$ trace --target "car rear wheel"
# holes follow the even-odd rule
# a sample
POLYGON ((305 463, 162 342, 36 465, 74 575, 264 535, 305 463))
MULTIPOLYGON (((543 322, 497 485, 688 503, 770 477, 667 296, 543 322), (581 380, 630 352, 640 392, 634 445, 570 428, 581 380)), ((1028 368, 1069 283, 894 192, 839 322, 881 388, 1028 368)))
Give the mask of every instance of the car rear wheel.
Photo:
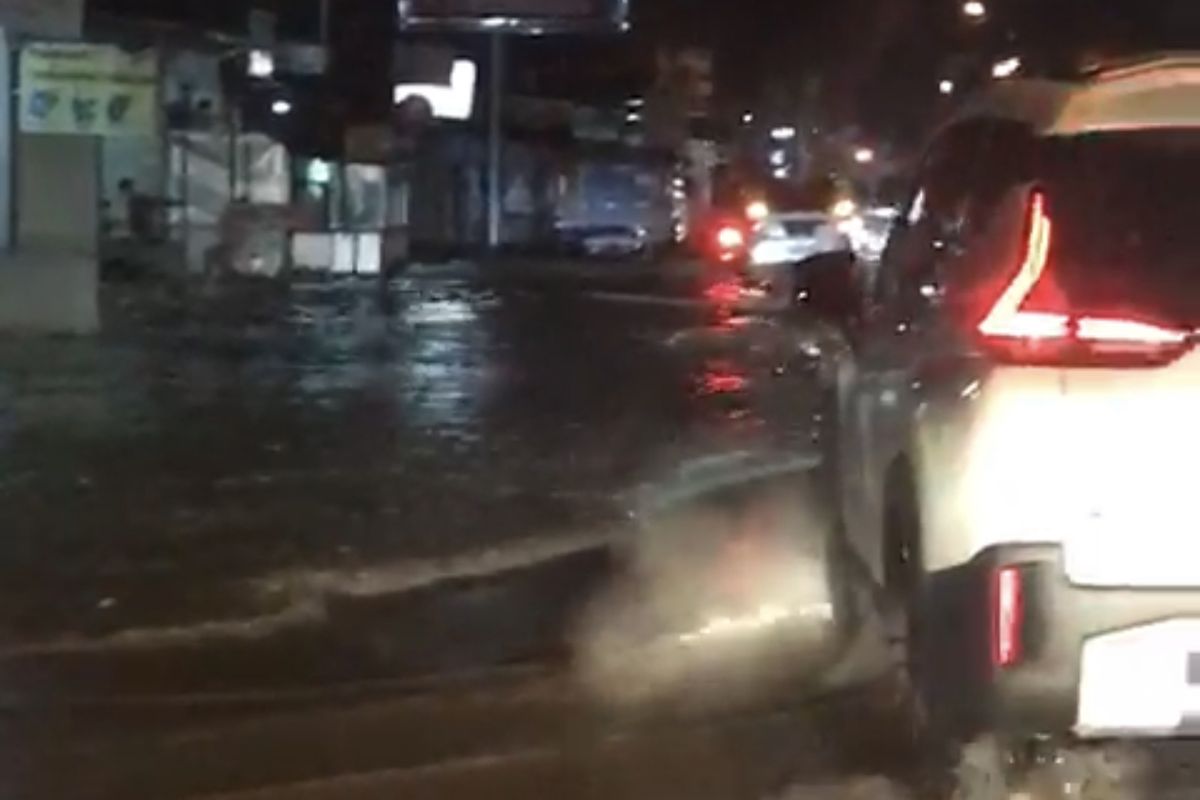
POLYGON ((923 584, 920 551, 920 524, 914 484, 906 465, 898 464, 890 470, 886 485, 884 534, 885 616, 890 637, 902 645, 903 655, 898 676, 899 690, 909 732, 914 739, 924 739, 929 730, 931 719, 924 655, 926 644, 919 607, 923 584))
POLYGON ((921 610, 926 585, 921 554, 921 530, 915 482, 907 465, 899 462, 889 473, 885 488, 884 562, 885 574, 885 619, 890 638, 898 644, 903 655, 894 674, 895 690, 899 727, 918 758, 922 794, 952 800, 991 800, 991 791, 997 780, 995 770, 980 769, 981 760, 976 758, 963 770, 965 750, 959 747, 951 735, 931 680, 928 667, 929 641, 921 610))
POLYGON ((835 628, 841 642, 846 645, 860 632, 865 614, 870 612, 869 587, 873 583, 865 567, 856 558, 847 539, 841 508, 842 495, 838 441, 839 430, 837 389, 832 383, 821 381, 819 398, 816 405, 813 435, 822 461, 815 475, 815 491, 820 500, 826 527, 824 560, 835 628))

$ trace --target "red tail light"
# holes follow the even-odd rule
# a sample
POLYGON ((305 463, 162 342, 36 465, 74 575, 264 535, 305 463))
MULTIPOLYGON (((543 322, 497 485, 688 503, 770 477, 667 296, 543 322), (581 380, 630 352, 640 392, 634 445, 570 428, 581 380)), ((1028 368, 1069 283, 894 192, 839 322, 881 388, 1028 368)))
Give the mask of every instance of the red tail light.
POLYGON ((745 236, 742 230, 737 227, 727 225, 719 228, 716 234, 716 241, 719 247, 725 250, 733 250, 741 248, 745 245, 745 236))
POLYGON ((990 604, 991 616, 991 648, 993 665, 998 668, 1008 668, 1016 665, 1022 658, 1022 644, 1021 633, 1024 621, 1024 595, 1021 570, 1017 567, 1005 567, 997 570, 993 575, 990 604))
POLYGON ((713 236, 713 242, 715 246, 715 255, 718 261, 724 264, 732 264, 740 260, 746 248, 746 232, 736 224, 724 223, 717 227, 713 236))
POLYGON ((977 327, 987 347, 1002 358, 1025 363, 1111 363, 1152 364, 1170 361, 1189 348, 1192 340, 1192 332, 1147 321, 1122 317, 1072 314, 1069 309, 1034 310, 1026 308, 1031 294, 1048 277, 1053 224, 1047 212, 1045 194, 1036 191, 1031 198, 1024 254, 1019 269, 977 327))

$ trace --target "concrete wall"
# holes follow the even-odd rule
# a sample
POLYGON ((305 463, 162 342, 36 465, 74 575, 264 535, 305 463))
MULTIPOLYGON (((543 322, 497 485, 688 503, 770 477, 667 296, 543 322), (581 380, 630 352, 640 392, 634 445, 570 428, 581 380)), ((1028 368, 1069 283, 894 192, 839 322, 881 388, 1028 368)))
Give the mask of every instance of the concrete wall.
POLYGON ((96 255, 98 248, 99 218, 99 139, 87 136, 19 134, 16 141, 15 164, 17 175, 17 246, 23 250, 48 250, 76 255, 96 255))
POLYGON ((99 141, 91 136, 17 135, 14 149, 16 224, 15 251, 0 256, 0 330, 45 333, 92 333, 99 329, 98 290, 99 179, 99 141))

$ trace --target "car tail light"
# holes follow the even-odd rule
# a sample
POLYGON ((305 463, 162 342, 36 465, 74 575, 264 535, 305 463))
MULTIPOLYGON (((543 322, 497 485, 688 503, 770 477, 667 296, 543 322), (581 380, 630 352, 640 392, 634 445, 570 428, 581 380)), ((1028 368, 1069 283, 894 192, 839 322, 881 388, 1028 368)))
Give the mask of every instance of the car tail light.
MULTIPOLYGON (((1161 364, 1176 358, 1192 345, 1192 331, 1128 317, 1073 313, 1066 303, 1058 302, 1063 308, 1035 309, 1027 308, 1036 289, 1054 288, 1050 257, 1054 226, 1046 208, 1046 198, 1042 192, 1034 192, 1031 198, 1024 251, 1018 270, 977 326, 985 347, 1004 359, 1023 363, 1137 364, 1161 364)), ((1062 292, 1050 291, 1052 298, 1062 292)))
POLYGON ((736 227, 727 225, 718 229, 716 236, 716 240, 719 247, 725 250, 731 250, 740 248, 745 245, 745 236, 741 229, 736 227))
POLYGON ((1017 566, 999 568, 993 574, 990 603, 991 621, 991 648, 993 665, 998 668, 1009 668, 1019 663, 1022 655, 1022 644, 1021 633, 1024 621, 1024 590, 1021 571, 1017 566))

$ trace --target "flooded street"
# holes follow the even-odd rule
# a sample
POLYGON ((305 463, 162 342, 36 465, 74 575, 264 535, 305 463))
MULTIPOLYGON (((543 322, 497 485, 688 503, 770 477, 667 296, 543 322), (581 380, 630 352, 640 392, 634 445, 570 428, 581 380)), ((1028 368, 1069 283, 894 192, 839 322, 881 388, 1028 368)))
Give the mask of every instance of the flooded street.
MULTIPOLYGON (((572 797, 585 785, 597 796, 759 797, 786 786, 808 763, 816 776, 837 772, 840 744, 818 730, 843 712, 812 710, 815 685, 803 684, 799 662, 778 664, 794 685, 745 705, 703 702, 725 691, 700 682, 685 705, 598 706, 582 679, 597 651, 580 652, 581 625, 595 622, 597 599, 624 590, 632 563, 668 576, 670 602, 642 587, 600 612, 626 639, 643 635, 626 611, 649 609, 682 627, 648 633, 679 645, 740 633, 730 618, 710 615, 708 589, 752 603, 751 625, 788 623, 787 613, 759 598, 773 550, 732 541, 740 529, 762 524, 800 550, 823 537, 809 480, 815 458, 816 354, 812 332, 784 320, 731 317, 693 295, 532 286, 461 275, 398 280, 384 296, 370 284, 330 283, 174 295, 163 290, 108 289, 104 335, 95 340, 11 339, 0 342, 0 507, 7 526, 0 547, 0 660, 15 796, 130 796, 241 796, 254 788, 383 771, 382 796, 503 796, 550 784, 572 797), (762 484, 784 499, 766 522, 754 486, 762 484), (239 768, 213 773, 202 765, 238 753, 239 768), (724 498, 730 484, 751 500, 724 498)), ((623 691, 663 674, 635 656, 620 663, 641 677, 604 677, 623 691)), ((348 796, 339 779, 298 796, 348 796)))
POLYGON ((626 520, 638 490, 661 479, 687 460, 756 446, 801 454, 811 435, 801 366, 786 364, 778 342, 747 344, 745 331, 723 330, 703 307, 624 303, 606 297, 483 288, 461 280, 397 284, 384 310, 371 288, 332 285, 227 293, 199 300, 114 292, 108 299, 108 333, 99 340, 9 339, 0 344, 0 508, 6 521, 0 577, 9 598, 0 612, 0 647, 10 647, 163 627, 175 628, 279 613, 304 590, 343 587, 356 592, 406 588, 462 573, 497 570, 594 547, 626 520))

